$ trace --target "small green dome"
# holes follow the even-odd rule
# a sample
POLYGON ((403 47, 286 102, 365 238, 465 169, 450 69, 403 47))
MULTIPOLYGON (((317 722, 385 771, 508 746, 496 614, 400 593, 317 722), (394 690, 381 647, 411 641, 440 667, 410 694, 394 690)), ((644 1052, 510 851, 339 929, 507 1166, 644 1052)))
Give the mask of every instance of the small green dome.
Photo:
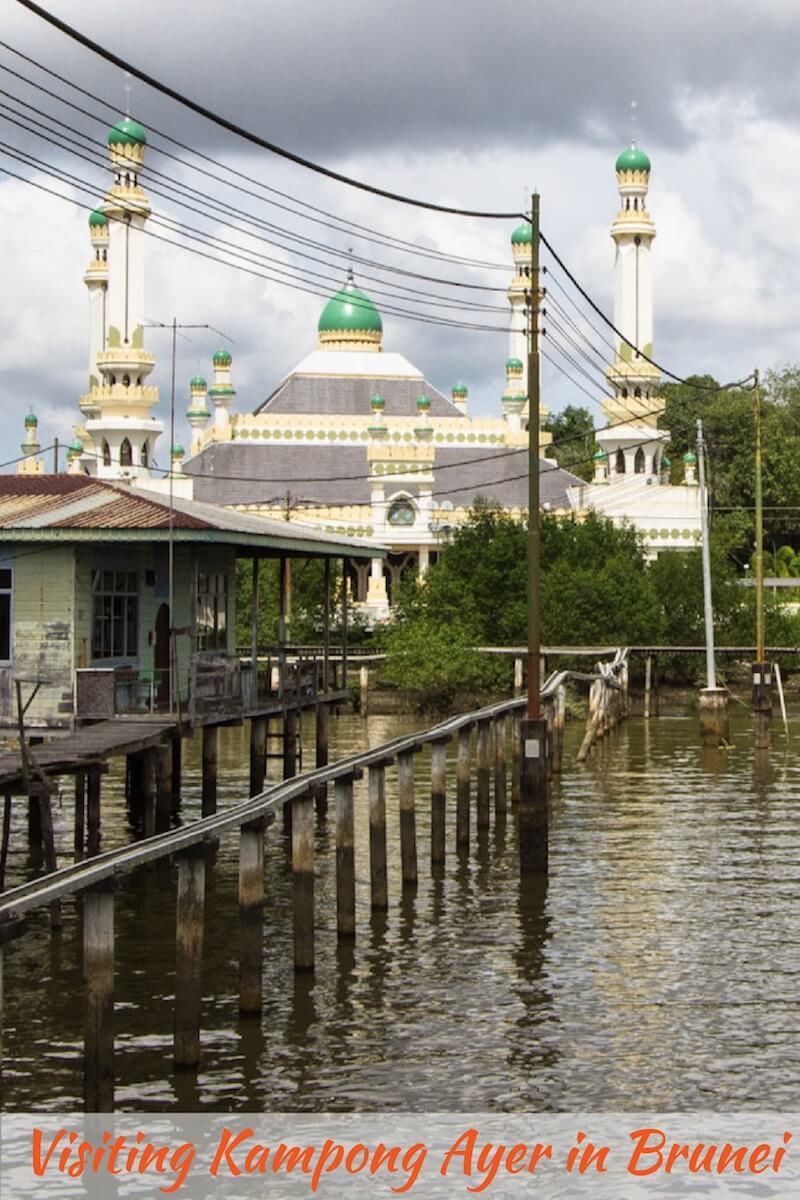
POLYGON ((108 142, 109 146, 118 145, 147 145, 146 133, 143 127, 129 117, 125 117, 114 126, 108 133, 108 142))
POLYGON ((506 370, 521 371, 524 369, 524 365, 521 359, 515 358, 509 358, 506 362, 506 370))
POLYGON ((651 169, 651 165, 648 155, 633 143, 618 156, 616 163, 616 171, 638 171, 649 172, 651 169))
POLYGON ((90 228, 101 227, 106 227, 108 224, 108 219, 104 212, 99 209, 94 209, 90 215, 88 221, 90 228))
POLYGON ((460 382, 453 386, 451 394, 455 397, 466 397, 468 394, 468 387, 464 383, 460 382))
POLYGON ((512 246, 519 245, 530 245, 532 241, 532 227, 530 221, 526 220, 515 229, 511 236, 511 242, 512 246))
POLYGON ((371 397, 370 402, 372 409, 378 411, 383 410, 385 406, 385 400, 381 395, 376 394, 371 397))
POLYGON ((75 457, 81 454, 84 448, 81 440, 76 437, 69 445, 67 449, 67 453, 68 457, 75 457))
POLYGON ((179 443, 175 443, 172 448, 171 454, 173 458, 184 457, 185 453, 184 447, 179 443))
POLYGON ((318 323, 318 332, 325 333, 342 331, 383 333, 382 319, 376 307, 364 292, 349 281, 335 296, 329 300, 323 310, 318 323))
POLYGON ((25 428, 33 428, 35 429, 38 425, 38 418, 32 413, 30 413, 25 416, 24 420, 24 424, 25 428))
POLYGON ((424 411, 430 409, 431 403, 430 399, 424 395, 417 396, 416 404, 417 410, 424 411))
POLYGON ((213 355, 212 361, 214 366, 230 366, 232 362, 232 357, 229 351, 223 348, 216 351, 213 355))
POLYGON ((210 410, 206 407, 190 407, 186 413, 187 418, 192 419, 192 418, 207 419, 210 417, 210 410))
POLYGON ((697 464, 697 458, 695 454, 691 451, 687 451, 683 457, 683 462, 686 464, 697 464))
POLYGON ((597 462, 602 462, 607 461, 608 456, 606 452, 602 448, 598 448, 593 456, 593 460, 597 462))
POLYGON ((205 390, 207 387, 207 381, 202 377, 197 374, 190 382, 190 389, 205 390))

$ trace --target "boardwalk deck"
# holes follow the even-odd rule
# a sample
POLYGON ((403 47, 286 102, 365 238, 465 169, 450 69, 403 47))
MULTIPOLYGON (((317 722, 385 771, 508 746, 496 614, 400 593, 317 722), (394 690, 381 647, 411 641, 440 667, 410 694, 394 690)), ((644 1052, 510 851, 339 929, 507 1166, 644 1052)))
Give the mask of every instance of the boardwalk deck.
MULTIPOLYGON (((161 743, 169 734, 177 734, 180 728, 175 718, 131 720, 114 719, 83 727, 75 733, 33 747, 33 755, 38 766, 48 775, 69 774, 84 769, 92 763, 116 756, 153 748, 161 743)), ((0 791, 24 791, 20 752, 16 751, 0 755, 0 791)))

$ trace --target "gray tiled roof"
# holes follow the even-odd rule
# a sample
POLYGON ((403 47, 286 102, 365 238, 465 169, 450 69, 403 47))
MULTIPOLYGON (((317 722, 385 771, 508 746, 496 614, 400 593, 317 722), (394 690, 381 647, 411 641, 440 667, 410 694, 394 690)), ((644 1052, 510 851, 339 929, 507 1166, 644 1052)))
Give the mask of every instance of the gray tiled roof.
POLYGON ((431 401, 430 416, 466 419, 460 409, 428 382, 411 379, 377 379, 294 375, 285 381, 256 409, 255 413, 334 416, 341 415, 354 415, 367 416, 371 415, 370 398, 377 393, 385 399, 385 416, 416 416, 416 398, 423 393, 431 401))
MULTIPOLYGON (((187 473, 196 476, 195 498, 220 505, 279 503, 289 491, 292 500, 326 505, 369 504, 366 446, 298 446, 256 445, 235 442, 210 445, 184 467, 187 473)), ((507 507, 527 507, 527 449, 509 452, 508 448, 444 449, 437 446, 434 473, 434 498, 439 501, 450 500, 459 506, 468 506, 478 495, 494 499, 507 507)), ((541 502, 555 508, 569 508, 566 489, 581 481, 547 460, 540 460, 541 502)))

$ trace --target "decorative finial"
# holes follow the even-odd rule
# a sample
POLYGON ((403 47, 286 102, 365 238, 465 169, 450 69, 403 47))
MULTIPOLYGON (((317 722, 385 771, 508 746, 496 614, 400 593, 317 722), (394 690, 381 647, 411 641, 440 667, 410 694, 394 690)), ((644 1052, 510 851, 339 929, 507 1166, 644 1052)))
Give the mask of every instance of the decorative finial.
POLYGON ((636 141, 636 136, 638 102, 634 99, 630 101, 631 140, 631 145, 635 147, 636 141))
POLYGON ((131 81, 132 77, 130 72, 127 71, 124 73, 125 81, 124 87, 126 95, 126 116, 130 117, 130 104, 131 90, 132 86, 131 81))
POLYGON ((352 246, 347 246, 347 253, 349 257, 349 263, 347 273, 347 281, 350 285, 354 283, 354 275, 352 262, 353 258, 354 250, 352 246))

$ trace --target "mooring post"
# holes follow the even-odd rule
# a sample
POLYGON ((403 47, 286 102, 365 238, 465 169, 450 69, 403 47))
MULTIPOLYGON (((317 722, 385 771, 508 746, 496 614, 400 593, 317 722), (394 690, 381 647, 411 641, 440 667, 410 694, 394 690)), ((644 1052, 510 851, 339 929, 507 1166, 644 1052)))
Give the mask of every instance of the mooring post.
POLYGON ((515 710, 512 716, 511 776, 511 802, 513 807, 519 803, 521 791, 521 759, 522 755, 521 740, 521 727, 522 715, 521 711, 515 710))
POLYGON ((542 719, 524 719, 522 723, 522 782, 519 812, 519 846, 521 875, 526 875, 546 873, 548 865, 548 820, 549 788, 547 759, 548 755, 548 734, 546 721, 542 719))
POLYGON ((337 929, 339 938, 355 936, 355 877, 354 842, 353 776, 336 779, 334 787, 336 819, 337 922, 337 929))
POLYGON ((431 864, 435 865, 444 863, 446 851, 445 842, 446 817, 447 761, 447 740, 440 740, 431 743, 431 864))
POLYGON ((99 765, 92 765, 87 770, 87 818, 88 828, 87 855, 91 857, 98 854, 100 850, 101 796, 101 773, 99 765))
MULTIPOLYGON (((288 709, 284 712, 283 723, 283 779, 293 778, 297 772, 297 741, 298 727, 296 710, 288 709)), ((291 836, 291 825, 293 809, 292 802, 286 802, 283 807, 284 830, 291 836)))
POLYGON ((249 796, 259 795, 263 790, 266 771, 266 746, 267 724, 266 717, 252 717, 250 728, 250 763, 249 796))
POLYGON ((518 656, 514 658, 513 690, 515 695, 519 695, 522 691, 523 687, 523 658, 518 656))
POLYGON ((206 859, 204 847, 200 844, 178 855, 178 882, 176 912, 176 959, 174 1047, 173 1060, 176 1067, 194 1068, 199 1064, 202 988, 202 964, 204 932, 206 859))
POLYGON ((263 912, 265 895, 264 880, 264 837, 265 823, 262 818, 241 827, 240 833, 239 880, 240 948, 240 984, 239 1007, 240 1013, 256 1015, 262 1012, 263 912))
POLYGON ((702 745, 719 747, 730 744, 730 734, 727 690, 720 687, 707 687, 699 690, 699 713, 700 739, 702 745))
POLYGON ((477 770, 477 829, 487 829, 490 825, 490 770, 489 755, 490 721, 481 719, 478 723, 476 752, 477 770))
POLYGON ((401 849, 401 872, 403 885, 416 885, 418 877, 417 867, 414 763, 413 752, 408 751, 398 754, 397 767, 401 849))
MULTIPOLYGON (((153 836, 156 830, 157 780, 157 772, 156 755, 154 750, 148 749, 141 752, 141 784, 143 819, 143 829, 146 837, 153 836)), ((91 839, 91 819, 90 821, 90 841, 91 839)))
POLYGON ((170 739, 171 751, 171 774, 172 790, 173 812, 177 812, 180 807, 182 791, 182 739, 180 735, 175 735, 170 739))
POLYGON ((468 847, 470 839, 471 764, 471 750, 472 730, 470 725, 464 725, 459 730, 458 738, 456 772, 457 782, 456 807, 456 847, 468 847))
POLYGON ((166 741, 160 744, 153 752, 156 771, 156 809, 155 826, 156 832, 164 832, 170 828, 173 804, 172 761, 172 748, 170 742, 166 741))
POLYGON ((86 806, 86 777, 84 771, 77 771, 75 778, 75 811, 74 834, 74 859, 76 863, 83 860, 85 843, 86 806))
POLYGON ((201 811, 203 817, 213 815, 217 810, 218 735, 218 727, 214 725, 205 725, 202 732, 202 806, 201 811))
POLYGON ((754 718, 754 746, 756 750, 768 750, 771 745, 771 731, 773 700, 773 674, 772 665, 766 661, 754 663, 752 667, 752 699, 754 718))
POLYGON ((360 701, 359 703, 361 716, 365 718, 369 716, 369 668, 367 664, 361 664, 359 671, 359 691, 360 701))
POLYGON ((85 992, 84 1098, 86 1112, 112 1112, 114 1105, 114 895, 110 886, 104 886, 85 892, 83 900, 83 947, 85 992))
MULTIPOLYGON (((329 705, 323 701, 317 705, 316 712, 315 745, 315 765, 318 769, 328 766, 329 746, 329 705)), ((326 783, 321 783, 316 786, 315 793, 316 812, 319 817, 325 817, 328 807, 328 787, 326 783)))
POLYGON ((495 814, 506 813, 508 806, 506 768, 506 719, 504 714, 495 718, 494 727, 495 761, 494 766, 494 786, 495 814))
POLYGON ((553 713, 551 732, 551 767, 553 773, 560 773, 562 768, 564 735, 566 716, 566 686, 562 683, 557 687, 554 698, 553 713))
POLYGON ((645 720, 649 720, 651 715, 651 699, 652 677, 652 657, 648 655, 645 661, 644 700, 643 715, 645 720))
POLYGON ((387 851, 386 830, 385 777, 385 764, 381 763, 369 766, 368 773, 369 832, 370 858, 371 908, 377 911, 385 911, 388 907, 387 851))
POLYGON ((294 807, 289 820, 292 856, 293 891, 294 966, 296 971, 313 971, 315 963, 314 930, 314 797, 309 792, 288 802, 294 807))

